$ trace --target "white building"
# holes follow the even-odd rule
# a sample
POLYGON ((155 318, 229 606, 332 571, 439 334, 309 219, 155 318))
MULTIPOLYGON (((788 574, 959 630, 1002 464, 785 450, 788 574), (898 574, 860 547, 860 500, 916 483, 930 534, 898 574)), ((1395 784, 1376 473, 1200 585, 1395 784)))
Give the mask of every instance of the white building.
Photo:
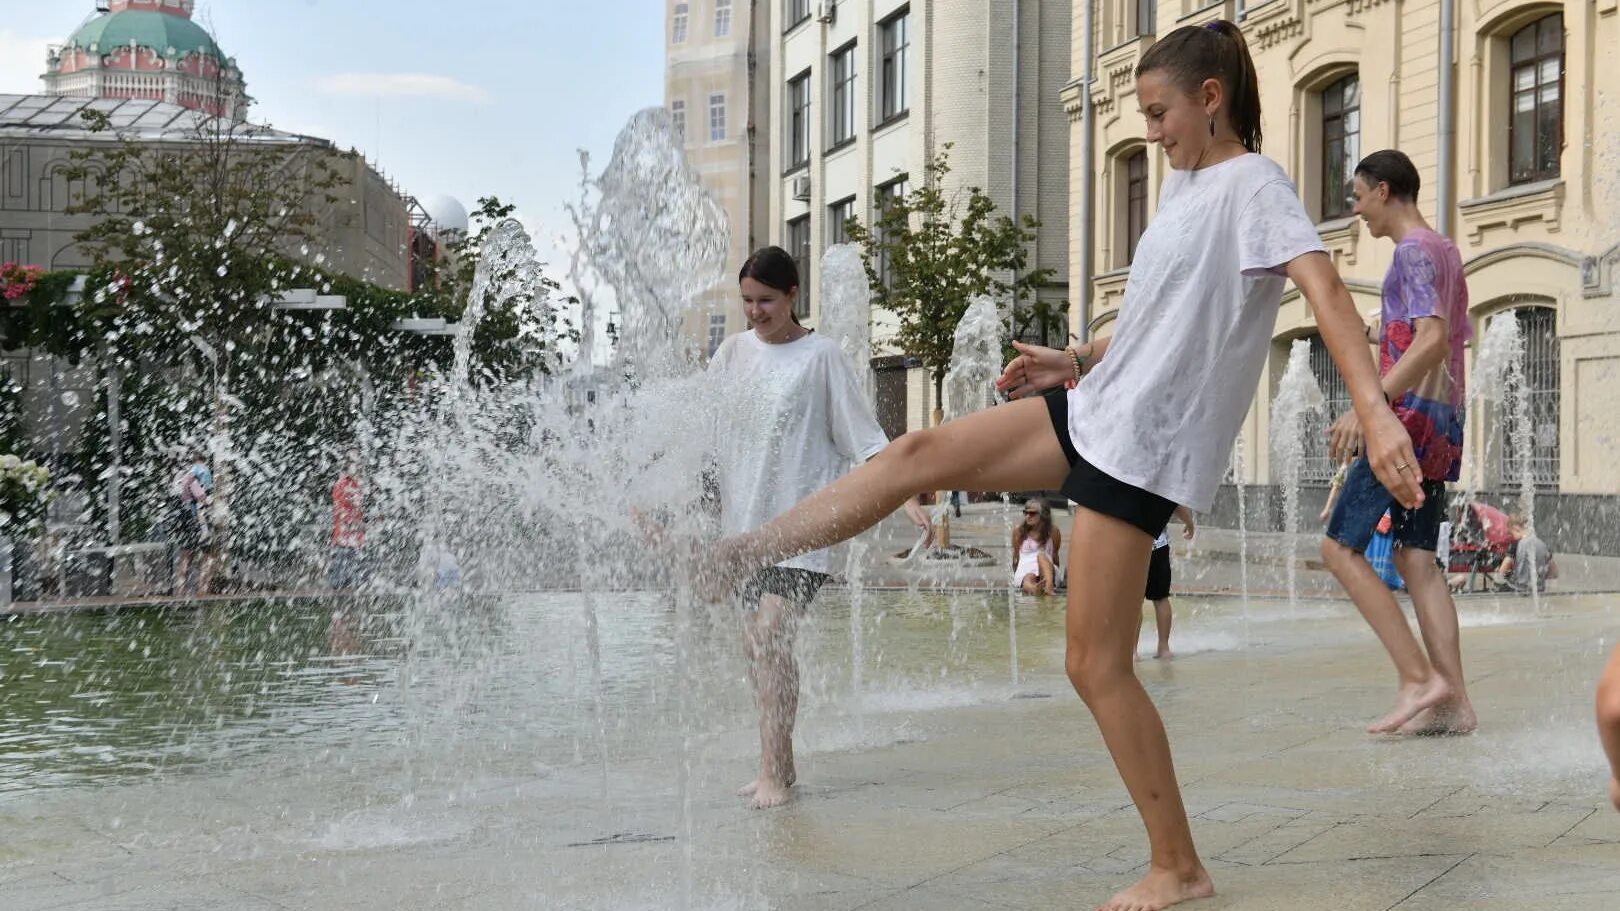
MULTIPOLYGON (((883 197, 907 193, 911 181, 946 144, 951 144, 948 192, 975 185, 990 195, 1003 215, 1036 217, 1043 225, 1029 257, 1032 267, 1053 269, 1054 279, 1040 297, 1054 301, 1067 300, 1068 126, 1059 96, 1070 72, 1070 5, 1050 0, 998 0, 940 3, 929 0, 780 0, 770 4, 771 61, 768 84, 759 90, 770 98, 767 237, 792 252, 811 281, 804 316, 812 326, 818 319, 820 299, 816 280, 822 250, 846 240, 845 221, 852 217, 871 225, 883 197)), ((902 354, 885 344, 892 322, 875 311, 873 331, 879 417, 891 433, 926 426, 936 403, 925 371, 904 368, 902 354)))

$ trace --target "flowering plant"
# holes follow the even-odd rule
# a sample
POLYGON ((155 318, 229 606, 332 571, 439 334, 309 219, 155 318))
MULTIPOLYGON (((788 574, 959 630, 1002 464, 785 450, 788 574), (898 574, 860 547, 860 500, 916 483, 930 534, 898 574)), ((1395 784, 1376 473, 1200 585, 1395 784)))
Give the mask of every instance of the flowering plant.
POLYGON ((33 290, 44 272, 41 267, 21 264, 14 262, 7 262, 0 266, 0 294, 7 302, 19 299, 33 290))
POLYGON ((0 534, 24 533, 35 530, 44 518, 45 508, 54 496, 50 483, 50 471, 30 460, 24 460, 13 454, 0 455, 0 534))

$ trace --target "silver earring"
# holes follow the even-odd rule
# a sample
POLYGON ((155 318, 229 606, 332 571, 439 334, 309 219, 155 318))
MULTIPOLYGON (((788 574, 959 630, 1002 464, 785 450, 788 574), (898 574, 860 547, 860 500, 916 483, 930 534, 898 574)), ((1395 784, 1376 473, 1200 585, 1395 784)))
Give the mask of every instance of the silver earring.
POLYGON ((1216 121, 1215 117, 1212 113, 1209 117, 1209 130, 1212 137, 1216 136, 1216 121))

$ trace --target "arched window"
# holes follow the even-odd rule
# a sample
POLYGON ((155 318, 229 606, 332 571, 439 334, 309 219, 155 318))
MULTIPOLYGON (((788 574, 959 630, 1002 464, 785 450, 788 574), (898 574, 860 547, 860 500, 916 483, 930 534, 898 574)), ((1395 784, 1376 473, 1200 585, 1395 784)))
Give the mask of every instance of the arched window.
POLYGON ((1529 446, 1522 452, 1514 441, 1518 427, 1512 408, 1506 408, 1497 424, 1500 482, 1504 487, 1517 488, 1527 469, 1534 484, 1539 487, 1556 487, 1560 479, 1560 345, 1556 330, 1556 313, 1552 308, 1529 306, 1506 311, 1493 318, 1517 318, 1525 347, 1524 375, 1529 425, 1529 446))
POLYGON ((1126 157, 1124 164, 1124 242, 1122 246, 1125 255, 1124 266, 1132 262, 1140 240, 1146 228, 1148 212, 1148 172, 1146 150, 1140 149, 1126 157))
POLYGON ((1509 115, 1509 183, 1518 184, 1556 178, 1560 175, 1560 156, 1563 143, 1563 118, 1562 87, 1564 64, 1564 34, 1562 13, 1553 13, 1524 27, 1509 38, 1510 72, 1509 115))
POLYGON ((1355 168, 1360 158, 1360 91, 1358 74, 1351 74, 1338 80, 1323 90, 1321 98, 1322 198, 1321 218, 1325 220, 1345 217, 1351 214, 1354 202, 1352 184, 1355 168))

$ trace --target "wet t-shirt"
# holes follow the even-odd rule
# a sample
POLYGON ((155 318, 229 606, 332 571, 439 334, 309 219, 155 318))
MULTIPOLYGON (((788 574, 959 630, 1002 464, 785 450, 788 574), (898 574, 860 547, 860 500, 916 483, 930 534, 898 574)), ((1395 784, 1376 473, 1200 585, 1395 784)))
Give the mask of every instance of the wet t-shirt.
MULTIPOLYGON (((850 364, 836 342, 815 332, 785 344, 766 344, 752 330, 727 337, 713 357, 708 370, 723 401, 717 430, 716 463, 720 493, 722 533, 729 536, 752 530, 784 513, 802 499, 832 482, 854 465, 878 454, 889 442, 858 385, 850 364)), ((781 566, 828 572, 828 551, 819 550, 782 562, 781 566)))
POLYGON ((1232 445, 1255 396, 1281 302, 1286 264, 1301 255, 1325 249, 1284 169, 1261 154, 1248 154, 1195 171, 1172 171, 1162 188, 1160 208, 1140 240, 1127 283, 1117 327, 1105 357, 1069 392, 1070 432, 1076 451, 1104 474, 1200 512, 1208 512, 1228 466, 1232 445))
POLYGON ((1386 375, 1405 354, 1416 338, 1417 320, 1436 317, 1445 320, 1449 346, 1448 356, 1393 403, 1394 411, 1411 437, 1425 481, 1454 481, 1459 480, 1465 417, 1464 347, 1473 334, 1468 315, 1468 295, 1459 250, 1448 238, 1421 227, 1410 232, 1397 244, 1393 261, 1382 286, 1382 326, 1380 334, 1380 376, 1386 375))

